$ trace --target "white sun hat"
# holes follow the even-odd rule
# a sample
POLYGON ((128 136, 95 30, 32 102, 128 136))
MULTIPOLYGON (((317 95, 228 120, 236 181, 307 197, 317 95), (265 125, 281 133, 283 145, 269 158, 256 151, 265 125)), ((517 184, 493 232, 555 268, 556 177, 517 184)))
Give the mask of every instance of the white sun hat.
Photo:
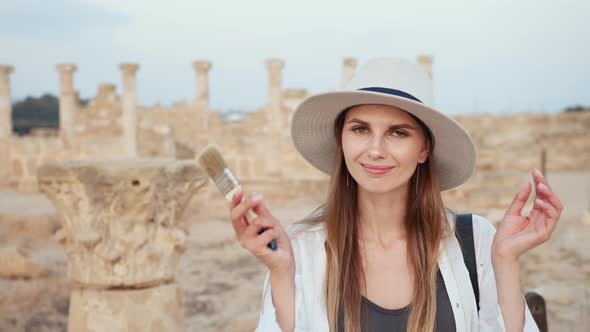
POLYGON ((430 160, 433 161, 439 178, 440 191, 451 189, 466 182, 474 172, 476 161, 476 151, 472 138, 457 121, 434 109, 432 81, 419 65, 403 59, 381 58, 369 61, 359 69, 353 78, 344 89, 312 95, 299 104, 293 114, 291 125, 291 138, 295 147, 305 160, 324 173, 331 175, 337 146, 335 135, 335 121, 340 113, 350 107, 363 104, 382 104, 396 107, 410 113, 420 120, 430 129, 435 142, 434 150, 430 160))

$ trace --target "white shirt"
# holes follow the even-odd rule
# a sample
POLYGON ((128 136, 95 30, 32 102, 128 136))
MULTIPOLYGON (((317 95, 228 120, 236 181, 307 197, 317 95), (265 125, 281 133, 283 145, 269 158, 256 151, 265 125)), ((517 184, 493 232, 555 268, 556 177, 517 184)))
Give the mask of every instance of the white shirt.
MULTIPOLYGON (((480 298, 480 310, 478 315, 475 299, 468 272, 464 262, 460 246, 454 234, 441 244, 441 252, 438 262, 452 308, 457 332, 473 332, 506 331, 498 300, 494 273, 491 261, 491 247, 495 229, 484 217, 473 214, 474 242, 480 298)), ((329 327, 326 308, 324 302, 324 291, 323 286, 326 268, 325 239, 324 223, 321 223, 297 234, 291 241, 296 264, 295 283, 296 290, 295 303, 295 332, 322 332, 329 331, 329 327)), ((268 273, 267 274, 263 291, 263 300, 257 332, 281 331, 276 319, 268 273)), ((525 301, 525 332, 539 331, 525 301)), ((448 219, 454 229, 454 214, 448 213, 448 219)), ((288 229, 289 234, 293 229, 292 224, 288 229)))

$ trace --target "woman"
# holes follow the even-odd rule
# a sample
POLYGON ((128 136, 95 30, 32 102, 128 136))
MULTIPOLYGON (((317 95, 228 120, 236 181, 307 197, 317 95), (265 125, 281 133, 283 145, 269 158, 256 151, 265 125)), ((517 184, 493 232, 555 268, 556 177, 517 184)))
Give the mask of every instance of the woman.
POLYGON ((418 66, 402 60, 378 59, 365 64, 345 90, 315 95, 302 102, 292 117, 291 135, 298 152, 315 167, 331 176, 329 193, 325 204, 318 214, 292 226, 288 234, 264 206, 262 196, 257 193, 245 200, 242 193, 236 194, 231 206, 231 218, 237 237, 241 244, 269 268, 258 331, 514 331, 538 331, 520 291, 518 258, 521 254, 548 240, 561 213, 561 204, 539 171, 532 172, 537 198, 529 217, 520 214, 532 189, 528 183, 520 189, 497 231, 481 216, 473 215, 473 233, 480 298, 478 310, 459 242, 454 234, 455 214, 444 208, 440 193, 468 181, 475 168, 476 152, 470 136, 457 122, 432 108, 432 82, 418 66), (247 209, 253 209, 258 216, 249 224, 245 218, 247 209), (266 244, 276 239, 278 251, 269 250, 266 244))

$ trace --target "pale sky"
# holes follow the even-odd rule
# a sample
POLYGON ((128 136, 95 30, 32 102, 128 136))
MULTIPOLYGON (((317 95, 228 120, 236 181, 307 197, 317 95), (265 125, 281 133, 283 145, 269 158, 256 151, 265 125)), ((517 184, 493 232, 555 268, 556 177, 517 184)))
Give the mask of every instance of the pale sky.
POLYGON ((576 104, 590 105, 590 0, 520 0, 408 1, 380 0, 347 1, 295 0, 232 1, 177 0, 160 1, 142 0, 52 0, 27 0, 11 1, 5 0, 0 7, 0 63, 16 66, 11 78, 13 100, 30 95, 38 96, 47 92, 57 94, 59 86, 55 63, 72 62, 78 65, 74 83, 82 98, 93 97, 100 82, 116 83, 120 92, 121 75, 117 67, 120 62, 140 62, 138 76, 138 102, 146 107, 158 101, 167 106, 175 101, 194 99, 196 90, 195 75, 190 63, 194 60, 210 60, 213 65, 210 75, 210 104, 213 109, 254 111, 265 104, 267 92, 267 72, 263 60, 273 57, 284 58, 283 88, 306 88, 311 94, 338 88, 341 80, 342 58, 349 56, 357 57, 361 63, 372 57, 402 57, 414 60, 418 54, 434 55, 435 100, 438 109, 446 114, 536 112, 555 112, 576 104))

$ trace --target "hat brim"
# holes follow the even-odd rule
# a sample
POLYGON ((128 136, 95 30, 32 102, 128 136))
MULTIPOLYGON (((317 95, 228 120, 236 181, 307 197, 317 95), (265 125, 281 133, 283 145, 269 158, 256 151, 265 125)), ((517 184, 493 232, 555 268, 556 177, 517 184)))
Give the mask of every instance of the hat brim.
POLYGON ((453 119, 419 102, 396 96, 377 92, 351 90, 328 92, 314 95, 306 99, 299 104, 293 114, 291 122, 291 136, 294 146, 307 162, 326 174, 331 175, 336 151, 336 141, 334 135, 334 124, 336 119, 341 112, 350 107, 363 104, 382 104, 396 107, 414 115, 422 121, 431 131, 435 139, 435 146, 432 157, 439 180, 440 191, 448 190, 462 184, 468 180, 474 172, 476 160, 476 149, 470 136, 463 127, 453 119))

